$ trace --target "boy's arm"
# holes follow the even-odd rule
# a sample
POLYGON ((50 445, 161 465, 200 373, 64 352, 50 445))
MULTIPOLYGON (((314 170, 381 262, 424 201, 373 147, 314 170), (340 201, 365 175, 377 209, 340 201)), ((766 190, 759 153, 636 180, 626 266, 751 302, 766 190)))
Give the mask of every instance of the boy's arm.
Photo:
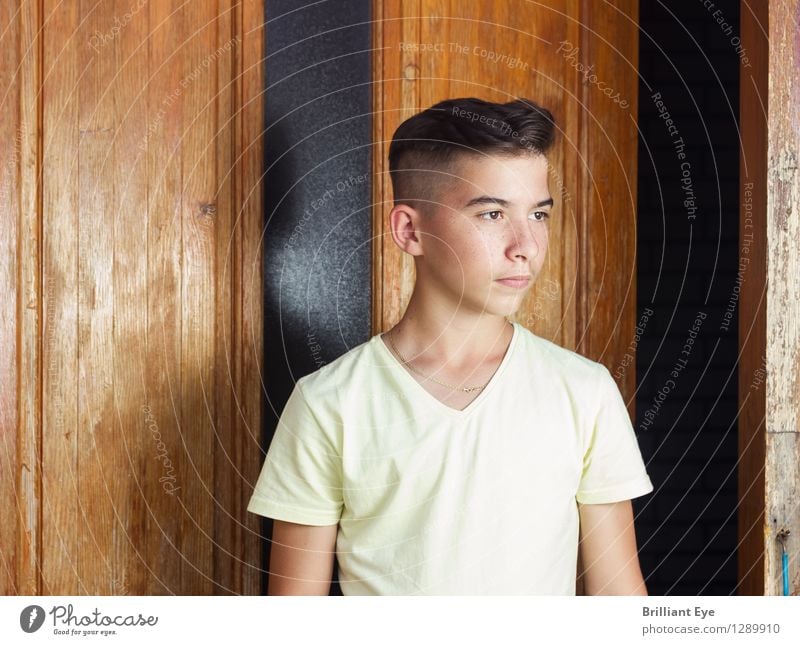
POLYGON ((338 524, 326 526, 314 526, 274 520, 270 562, 268 595, 328 595, 330 591, 338 524))
POLYGON ((614 503, 598 504, 578 504, 580 519, 580 549, 584 575, 585 595, 648 595, 639 564, 631 501, 626 500, 614 503))

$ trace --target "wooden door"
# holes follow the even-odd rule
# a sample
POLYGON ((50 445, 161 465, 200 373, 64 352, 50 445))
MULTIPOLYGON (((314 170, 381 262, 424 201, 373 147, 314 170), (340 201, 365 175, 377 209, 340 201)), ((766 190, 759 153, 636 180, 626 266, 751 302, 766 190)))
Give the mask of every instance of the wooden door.
POLYGON ((11 0, 0 5, 3 105, 1 175, 3 236, 0 257, 2 288, 0 446, 0 594, 190 594, 259 592, 259 521, 243 511, 260 465, 261 266, 258 249, 261 225, 262 3, 252 0, 99 3, 11 0))

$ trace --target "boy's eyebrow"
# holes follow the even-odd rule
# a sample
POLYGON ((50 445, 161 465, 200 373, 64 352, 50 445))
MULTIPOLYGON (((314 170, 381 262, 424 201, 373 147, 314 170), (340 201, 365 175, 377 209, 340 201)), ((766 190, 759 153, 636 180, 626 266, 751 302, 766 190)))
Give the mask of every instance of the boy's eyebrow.
MULTIPOLYGON (((473 198, 462 207, 467 208, 474 205, 483 204, 496 203, 503 207, 508 207, 510 202, 501 198, 485 195, 473 198)), ((532 206, 536 207, 553 206, 554 201, 551 197, 532 206)))

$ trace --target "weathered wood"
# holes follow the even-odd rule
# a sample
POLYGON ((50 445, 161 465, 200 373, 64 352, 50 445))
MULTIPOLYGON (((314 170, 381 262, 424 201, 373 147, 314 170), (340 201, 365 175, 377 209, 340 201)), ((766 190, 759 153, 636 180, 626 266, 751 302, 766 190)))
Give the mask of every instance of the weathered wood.
POLYGON ((797 565, 798 561, 796 545, 800 528, 800 434, 796 432, 774 432, 767 430, 766 465, 766 517, 764 536, 766 541, 764 577, 766 582, 763 595, 783 595, 782 552, 781 544, 777 537, 781 529, 787 529, 789 533, 785 543, 789 558, 789 595, 797 595, 800 588, 800 569, 797 565))
POLYGON ((790 555, 790 594, 798 594, 797 556, 800 533, 800 472, 798 468, 800 421, 800 317, 797 312, 800 301, 800 108, 800 50, 797 45, 797 18, 800 13, 800 0, 771 0, 769 4, 769 64, 768 77, 766 233, 767 237, 766 412, 766 464, 765 595, 782 594, 781 553, 775 533, 782 528, 791 531, 786 544, 790 555))
POLYGON ((800 51, 796 48, 798 0, 772 0, 768 3, 742 4, 742 43, 750 65, 740 68, 742 149, 740 159, 740 271, 743 276, 740 305, 739 336, 742 354, 739 376, 740 415, 739 430, 739 593, 750 595, 779 595, 783 594, 782 549, 777 536, 782 529, 790 531, 785 545, 790 558, 789 593, 796 596, 800 582, 796 565, 800 531, 800 471, 798 464, 800 417, 800 332, 796 307, 800 299, 800 218, 800 158, 800 81, 796 72, 800 67, 800 51))

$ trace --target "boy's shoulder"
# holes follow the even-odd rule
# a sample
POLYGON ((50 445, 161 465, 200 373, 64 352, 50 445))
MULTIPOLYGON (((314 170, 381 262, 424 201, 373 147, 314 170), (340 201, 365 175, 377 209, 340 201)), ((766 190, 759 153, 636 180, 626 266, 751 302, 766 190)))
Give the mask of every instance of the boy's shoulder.
POLYGON ((544 338, 521 326, 520 331, 526 351, 527 357, 537 369, 555 377, 559 377, 573 383, 588 383, 595 382, 599 377, 603 377, 608 370, 602 363, 593 360, 544 338))
POLYGON ((349 390, 354 383, 368 379, 379 367, 376 343, 381 341, 379 336, 375 335, 362 343, 353 347, 335 359, 323 365, 316 370, 298 379, 297 383, 305 396, 312 396, 317 400, 332 394, 341 394, 343 390, 349 390))

